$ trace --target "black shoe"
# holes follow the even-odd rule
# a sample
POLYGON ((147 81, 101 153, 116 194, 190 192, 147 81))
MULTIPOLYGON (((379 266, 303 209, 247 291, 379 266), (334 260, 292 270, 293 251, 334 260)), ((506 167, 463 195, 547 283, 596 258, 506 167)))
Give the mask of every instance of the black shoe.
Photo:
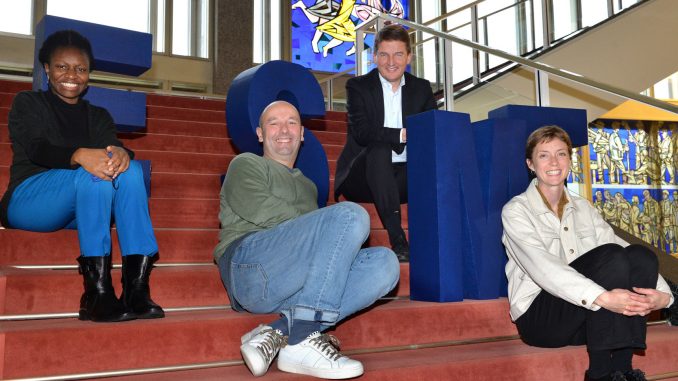
POLYGON ((392 249, 396 255, 396 256, 401 263, 405 262, 409 262, 410 257, 409 246, 407 241, 403 235, 392 242, 392 249))
POLYGON ((646 376, 645 378, 645 373, 643 372, 639 369, 632 369, 634 370, 622 372, 624 376, 627 381, 647 381, 646 376))
POLYGON ((96 322, 116 322, 134 319, 134 316, 128 314, 120 301, 116 296, 111 279, 111 260, 110 256, 86 257, 82 256, 77 259, 79 263, 79 272, 83 275, 84 281, 84 290, 80 303, 79 320, 90 320, 96 322))
POLYGON ((158 253, 152 256, 138 255, 131 255, 123 256, 122 277, 123 293, 122 291, 121 299, 126 310, 135 317, 141 319, 145 319, 160 318, 164 317, 164 312, 161 307, 154 302, 150 296, 149 278, 154 262, 159 258, 158 253))

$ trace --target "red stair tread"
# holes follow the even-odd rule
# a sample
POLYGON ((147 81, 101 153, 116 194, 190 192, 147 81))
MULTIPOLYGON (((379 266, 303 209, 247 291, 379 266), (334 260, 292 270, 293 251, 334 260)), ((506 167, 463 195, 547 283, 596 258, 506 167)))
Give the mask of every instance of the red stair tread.
POLYGON ((190 108, 184 108, 160 106, 151 105, 147 105, 147 118, 153 118, 170 119, 194 121, 209 122, 225 122, 225 110, 218 111, 214 110, 198 110, 190 108))
POLYGON ((225 99, 206 99, 198 97, 178 96, 167 96, 155 94, 147 94, 147 104, 150 105, 172 107, 178 107, 209 110, 220 111, 225 111, 225 99))
MULTIPOLYGON (((82 291, 82 278, 75 269, 61 270, 42 270, 9 268, 5 267, 0 273, 0 315, 13 315, 76 312, 82 291)), ((150 283, 154 300, 164 307, 188 307, 225 305, 229 302, 216 265, 209 264, 201 266, 156 267, 153 271, 150 283)), ((401 264, 401 283, 390 295, 409 296, 409 264, 401 264)), ((117 294, 121 292, 119 269, 112 269, 112 276, 117 294)), ((74 259, 70 264, 76 264, 74 259)), ((116 256, 116 262, 120 261, 116 256)))
MULTIPOLYGON (((4 377, 20 377, 132 368, 239 359, 239 337, 257 325, 272 320, 273 315, 255 315, 230 311, 202 311, 186 313, 168 313, 165 319, 107 324, 100 324, 67 319, 27 322, 4 322, 1 327, 5 338, 4 377)), ((345 350, 386 346, 397 346, 436 341, 457 340, 469 321, 455 318, 468 309, 477 307, 482 315, 474 316, 471 322, 480 335, 501 332, 502 336, 514 334, 515 329, 508 319, 506 300, 439 304, 404 301, 394 301, 377 306, 365 314, 361 314, 350 320, 351 326, 340 324, 335 333, 342 340, 345 350), (392 334, 394 327, 398 328, 398 334, 392 334)))
MULTIPOLYGON (((13 265, 76 265, 75 259, 79 254, 79 246, 76 230, 64 230, 48 233, 40 233, 30 232, 13 229, 0 229, 0 265, 4 266, 13 265)), ((218 229, 164 229, 154 228, 160 254, 160 263, 212 263, 212 251, 218 241, 218 229)), ((112 229, 112 247, 113 263, 120 264, 120 256, 116 230, 112 229)))
MULTIPOLYGON (((172 152, 152 150, 143 150, 139 149, 135 150, 136 158, 142 160, 150 160, 152 163, 152 170, 162 172, 185 173, 216 174, 221 175, 225 173, 231 160, 235 156, 231 154, 204 154, 192 153, 172 152)), ((0 165, 2 165, 2 148, 0 143, 0 165)))
MULTIPOLYGON (((6 315, 52 313, 77 312, 82 288, 82 276, 75 270, 41 270, 3 269, 1 278, 4 284, 2 288, 2 313, 6 315)), ((153 270, 150 283, 153 299, 163 307, 187 307, 224 305, 229 303, 226 293, 223 288, 216 266, 191 266, 190 268, 182 267, 159 267, 153 270)), ((113 284, 119 296, 121 290, 120 281, 121 271, 115 268, 112 272, 113 284)))
POLYGON ((228 137, 225 121, 215 122, 203 122, 165 119, 159 118, 147 118, 145 131, 149 133, 157 133, 181 135, 212 137, 217 137, 219 138, 228 137))
POLYGON ((314 130, 325 131, 339 133, 347 133, 347 122, 343 121, 337 121, 322 119, 309 119, 303 121, 304 126, 309 129, 314 130))
POLYGON ((125 146, 133 150, 142 149, 180 152, 201 153, 228 154, 235 154, 239 153, 230 138, 224 138, 189 136, 183 136, 164 134, 126 133, 122 133, 117 135, 125 146))
POLYGON ((27 81, 5 80, 0 80, 0 91, 10 93, 16 93, 20 91, 28 90, 32 90, 32 81, 28 80, 27 81))
MULTIPOLYGON (((75 259, 79 254, 77 232, 73 230, 64 230, 48 233, 40 233, 30 232, 13 229, 0 229, 0 266, 17 265, 75 265, 75 259)), ((154 228, 160 252, 160 262, 165 263, 208 263, 212 261, 212 251, 218 241, 218 229, 172 229, 154 228)), ((389 246, 387 234, 384 229, 373 229, 365 246, 389 246)), ((116 230, 112 228, 112 250, 114 263, 120 263, 120 256, 116 230)))
MULTIPOLYGON (((365 373, 359 380, 379 381, 424 380, 484 381, 507 380, 536 381, 569 381, 582 379, 588 362, 585 348, 580 346, 554 349, 537 348, 528 346, 518 340, 505 341, 392 352, 360 354, 349 356, 362 362, 365 368, 365 373)), ((648 377, 678 371, 678 356, 672 348, 678 337, 678 330, 665 327, 651 327, 648 333, 649 348, 644 356, 635 356, 633 365, 647 371, 648 377)), ((227 367, 219 367, 199 370, 149 374, 115 378, 120 381, 201 380, 207 381, 226 380, 251 380, 252 376, 244 365, 227 367)), ((307 379, 311 378, 279 371, 274 362, 266 376, 266 380, 279 381, 307 379)), ((677 377, 663 378, 663 380, 678 380, 677 377)))
POLYGON ((5 92, 0 91, 0 107, 11 107, 11 105, 16 94, 17 93, 13 93, 5 92))

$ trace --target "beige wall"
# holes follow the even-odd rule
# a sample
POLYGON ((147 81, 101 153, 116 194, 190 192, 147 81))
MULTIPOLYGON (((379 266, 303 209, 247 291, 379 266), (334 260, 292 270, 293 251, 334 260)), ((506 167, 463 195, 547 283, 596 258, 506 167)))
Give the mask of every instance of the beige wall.
POLYGON ((33 67, 33 60, 34 38, 31 36, 17 36, 5 34, 0 34, 0 65, 4 66, 33 67))

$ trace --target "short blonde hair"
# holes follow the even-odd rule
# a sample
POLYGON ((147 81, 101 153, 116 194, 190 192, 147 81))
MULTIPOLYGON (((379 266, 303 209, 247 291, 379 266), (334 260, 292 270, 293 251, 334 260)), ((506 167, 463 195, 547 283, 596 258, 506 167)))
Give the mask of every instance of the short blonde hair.
POLYGON ((535 148, 539 143, 544 143, 549 142, 554 139, 560 140, 566 144, 568 149, 568 153, 571 160, 572 152, 572 142, 567 132, 560 127, 555 125, 547 125, 539 128, 532 132, 528 137, 525 150, 526 159, 532 160, 532 155, 535 148))

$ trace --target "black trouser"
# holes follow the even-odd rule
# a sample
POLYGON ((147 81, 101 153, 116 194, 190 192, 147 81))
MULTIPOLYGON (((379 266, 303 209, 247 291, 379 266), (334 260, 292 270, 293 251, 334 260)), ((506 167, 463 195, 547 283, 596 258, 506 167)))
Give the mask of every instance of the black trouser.
MULTIPOLYGON (((526 312, 516 320, 516 324, 521 337, 525 343, 539 347, 557 347, 586 344, 589 351, 611 350, 623 348, 645 348, 647 316, 625 316, 602 308, 597 311, 592 311, 570 303, 542 290, 526 312)), ((571 267, 609 291, 616 288, 631 290, 632 287, 655 288, 658 277, 658 260, 651 250, 641 245, 631 245, 625 248, 615 244, 605 244, 590 251, 570 263, 571 267)))
POLYGON ((406 163, 391 163, 391 145, 386 143, 373 143, 360 155, 356 158, 347 177, 340 187, 339 191, 347 200, 355 202, 369 202, 374 203, 383 225, 387 231, 391 241, 404 234, 401 225, 400 204, 407 202, 407 168, 406 163))

